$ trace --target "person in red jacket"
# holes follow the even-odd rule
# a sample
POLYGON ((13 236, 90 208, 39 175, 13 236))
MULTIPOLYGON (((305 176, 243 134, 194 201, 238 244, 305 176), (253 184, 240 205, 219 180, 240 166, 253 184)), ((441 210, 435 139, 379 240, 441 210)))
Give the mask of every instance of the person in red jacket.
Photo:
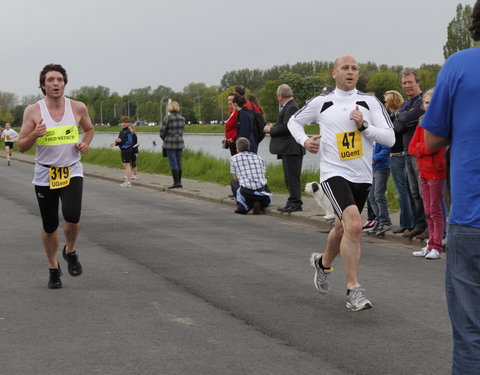
MULTIPOLYGON (((427 245, 419 251, 412 252, 413 256, 424 257, 427 259, 441 259, 441 254, 443 251, 442 238, 444 230, 443 199, 444 189, 446 177, 446 171, 445 146, 435 151, 431 151, 426 147, 424 137, 424 130, 421 126, 417 126, 414 136, 409 144, 408 153, 416 157, 417 161, 421 184, 421 189, 425 212, 427 220, 429 233, 429 239, 427 245)), ((433 92, 433 88, 424 94, 423 101, 423 105, 426 112, 433 92)))
POLYGON ((237 153, 236 148, 235 140, 237 139, 237 119, 238 113, 233 108, 233 97, 236 95, 233 92, 228 94, 227 100, 230 107, 229 112, 230 110, 230 117, 226 120, 225 125, 225 140, 227 148, 230 150, 231 156, 235 155, 237 153))

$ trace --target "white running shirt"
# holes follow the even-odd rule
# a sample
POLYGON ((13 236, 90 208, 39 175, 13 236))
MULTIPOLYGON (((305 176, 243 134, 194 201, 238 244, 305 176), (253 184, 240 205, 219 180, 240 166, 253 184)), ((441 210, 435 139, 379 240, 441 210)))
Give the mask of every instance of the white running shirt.
MULTIPOLYGON (((80 161, 80 152, 77 148, 75 143, 66 143, 62 144, 46 145, 36 144, 36 155, 35 159, 37 163, 35 163, 33 184, 39 186, 49 186, 49 168, 41 165, 41 164, 58 167, 64 167, 71 166, 71 177, 83 177, 83 167, 80 161)), ((55 122, 51 117, 44 99, 38 101, 40 108, 42 118, 47 127, 47 132, 49 128, 67 126, 74 126, 78 127, 73 112, 70 99, 65 97, 64 116, 60 122, 55 122)))
POLYGON ((2 133, 2 136, 5 142, 13 142, 17 139, 18 135, 18 134, 15 130, 11 129, 7 130, 6 128, 2 133))
POLYGON ((298 143, 303 146, 308 137, 305 133, 304 126, 313 123, 318 123, 320 127, 320 183, 334 176, 340 176, 353 183, 372 183, 373 176, 372 171, 372 156, 374 141, 391 147, 396 142, 392 123, 385 108, 375 96, 361 92, 356 89, 346 92, 336 88, 332 93, 319 96, 306 103, 306 105, 290 118, 288 125, 289 130, 298 143), (350 112, 358 107, 362 113, 364 119, 370 126, 362 132, 358 131, 355 121, 350 120, 350 112))

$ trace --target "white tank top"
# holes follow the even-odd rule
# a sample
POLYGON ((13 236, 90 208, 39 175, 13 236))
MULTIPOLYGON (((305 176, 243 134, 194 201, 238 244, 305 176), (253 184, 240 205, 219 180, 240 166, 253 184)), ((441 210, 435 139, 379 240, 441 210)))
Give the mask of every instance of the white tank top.
POLYGON ((55 142, 49 142, 39 138, 37 141, 36 150, 35 164, 33 184, 40 186, 49 186, 49 168, 45 166, 66 167, 71 166, 71 177, 83 177, 83 168, 80 162, 80 153, 75 145, 78 141, 72 134, 78 132, 78 125, 73 114, 70 99, 64 98, 65 102, 63 119, 59 122, 54 121, 51 117, 44 99, 38 101, 40 108, 42 118, 47 127, 47 136, 50 128, 54 133, 56 127, 56 131, 66 129, 64 133, 69 135, 56 138, 65 138, 66 140, 55 142))

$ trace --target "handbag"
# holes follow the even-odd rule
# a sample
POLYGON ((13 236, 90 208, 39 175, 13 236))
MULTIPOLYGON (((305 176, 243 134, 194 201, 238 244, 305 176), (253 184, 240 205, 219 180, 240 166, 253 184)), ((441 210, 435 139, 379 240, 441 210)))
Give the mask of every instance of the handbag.
POLYGON ((222 148, 224 149, 228 149, 229 147, 228 143, 226 139, 222 140, 222 148))

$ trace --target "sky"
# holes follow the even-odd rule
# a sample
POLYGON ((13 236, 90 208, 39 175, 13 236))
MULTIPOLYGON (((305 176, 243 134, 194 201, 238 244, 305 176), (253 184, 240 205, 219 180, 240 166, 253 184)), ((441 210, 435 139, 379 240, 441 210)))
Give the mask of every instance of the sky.
POLYGON ((475 0, 262 0, 239 2, 224 0, 42 0, 0 0, 0 91, 13 93, 19 96, 42 94, 37 85, 39 73, 47 63, 59 63, 65 67, 69 76, 66 93, 84 86, 103 86, 123 96, 135 88, 167 86, 178 92, 191 82, 204 82, 207 86, 218 85, 226 72, 241 69, 268 69, 276 65, 313 61, 332 61, 340 55, 351 54, 361 62, 419 67, 423 63, 443 63, 443 46, 446 42, 448 23, 454 18, 458 3, 474 6, 475 0))

